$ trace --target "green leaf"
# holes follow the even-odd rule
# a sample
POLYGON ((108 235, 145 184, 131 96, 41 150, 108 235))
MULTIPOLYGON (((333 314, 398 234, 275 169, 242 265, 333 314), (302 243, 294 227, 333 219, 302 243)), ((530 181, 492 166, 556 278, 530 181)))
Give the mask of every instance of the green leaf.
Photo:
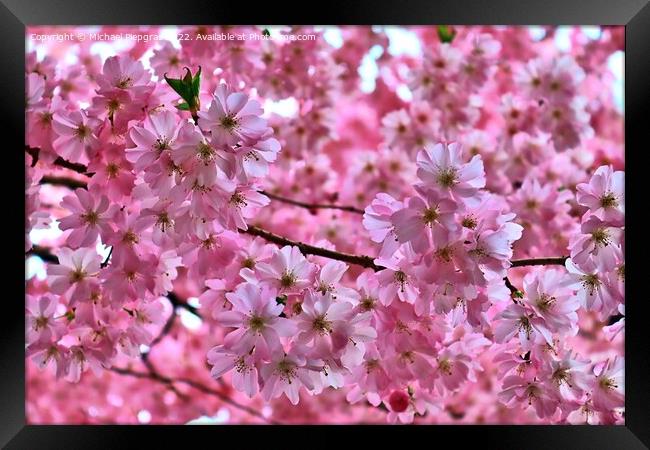
POLYGON ((198 70, 194 77, 192 81, 192 88, 193 96, 198 98, 199 97, 200 89, 200 81, 201 71, 202 69, 200 65, 198 69, 198 70))
POLYGON ((190 69, 187 67, 185 67, 186 73, 182 80, 185 85, 187 86, 191 86, 192 84, 192 75, 190 69))
POLYGON ((176 105, 175 105, 177 109, 187 111, 190 109, 189 104, 186 102, 182 102, 176 105))
POLYGON ((437 27, 438 36, 441 42, 444 43, 448 43, 452 42, 456 34, 456 31, 451 27, 446 25, 442 25, 437 27))
POLYGON ((270 37, 270 32, 269 30, 265 28, 262 32, 262 35, 268 37, 270 37))
POLYGON ((177 79, 169 78, 165 75, 164 77, 166 81, 174 91, 178 93, 184 100, 189 101, 189 98, 191 98, 191 92, 188 88, 186 84, 181 79, 177 79))
POLYGON ((524 297, 524 293, 523 292, 518 290, 514 294, 515 297, 522 298, 524 297))
POLYGON ((286 305, 287 296, 285 295, 280 296, 276 297, 276 303, 279 304, 286 305))

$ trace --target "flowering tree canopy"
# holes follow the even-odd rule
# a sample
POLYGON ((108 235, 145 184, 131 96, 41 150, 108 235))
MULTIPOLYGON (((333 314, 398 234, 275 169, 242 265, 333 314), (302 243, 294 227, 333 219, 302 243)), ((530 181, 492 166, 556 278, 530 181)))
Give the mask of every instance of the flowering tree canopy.
POLYGON ((469 423, 624 424, 624 239, 625 219, 623 119, 612 62, 623 51, 623 28, 427 27, 192 27, 29 27, 26 73, 26 311, 27 409, 29 423, 469 423), (74 40, 37 39, 67 32, 87 38, 74 40))

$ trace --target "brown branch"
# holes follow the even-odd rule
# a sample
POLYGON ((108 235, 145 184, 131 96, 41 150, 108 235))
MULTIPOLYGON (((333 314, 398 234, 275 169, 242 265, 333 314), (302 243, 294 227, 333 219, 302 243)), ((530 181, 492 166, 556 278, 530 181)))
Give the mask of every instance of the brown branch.
MULTIPOLYGON (((91 177, 94 173, 88 173, 85 165, 78 163, 74 163, 66 160, 60 157, 58 157, 54 160, 53 164, 91 177)), ((35 165, 39 158, 40 149, 27 146, 25 146, 25 151, 33 157, 32 167, 35 165)))
MULTIPOLYGON (((254 226, 249 226, 247 230, 240 230, 248 234, 261 237, 266 240, 282 246, 287 245, 298 247, 303 254, 310 254, 346 262, 379 271, 385 268, 375 264, 373 258, 365 255, 353 255, 330 250, 291 240, 254 226)), ((272 199, 313 210, 318 208, 337 209, 362 214, 364 212, 356 207, 325 204, 310 204, 282 197, 263 191, 259 191, 272 199)), ((511 267, 517 267, 543 265, 563 265, 568 257, 551 257, 511 260, 511 267)), ((41 182, 52 182, 64 185, 77 185, 84 182, 62 177, 50 177, 44 176, 41 182)), ((86 172, 86 166, 62 160, 64 167, 72 168, 76 166, 78 172, 90 176, 94 175, 86 172)), ((26 151, 31 154, 39 151, 26 146, 26 151)), ((60 165, 56 162, 62 158, 58 158, 53 164, 60 165)))
MULTIPOLYGON (((284 203, 289 204, 307 209, 314 213, 315 213, 317 209, 332 209, 344 211, 362 215, 365 211, 352 206, 329 204, 315 204, 307 203, 283 197, 264 191, 258 191, 262 194, 274 200, 284 203)), ((40 179, 40 184, 47 184, 68 187, 72 189, 81 188, 87 189, 87 183, 70 177, 45 175, 40 179)))
POLYGON ((173 308, 171 314, 165 324, 156 338, 153 339, 149 346, 149 352, 141 354, 145 360, 147 355, 150 353, 152 348, 160 342, 171 330, 177 316, 175 308, 173 308))
POLYGON ((107 267, 111 258, 113 251, 114 246, 111 246, 110 250, 107 256, 104 261, 100 264, 100 267, 103 268, 107 267))
POLYGON ((560 257, 543 257, 537 258, 519 259, 511 260, 511 267, 535 266, 544 265, 564 265, 569 256, 562 256, 560 257))
POLYGON ((55 264, 59 263, 58 257, 51 252, 48 248, 36 245, 32 245, 31 249, 27 251, 27 255, 33 255, 37 256, 44 261, 55 264))
POLYGON ((41 179, 39 183, 42 184, 47 184, 59 186, 64 186, 73 189, 80 188, 87 189, 87 183, 70 177, 63 177, 47 175, 44 175, 41 179))
POLYGON ((152 380, 172 387, 174 383, 182 383, 187 385, 204 393, 217 397, 224 402, 251 415, 261 419, 272 424, 282 424, 279 422, 265 417, 255 409, 237 402, 226 395, 203 384, 193 380, 182 378, 172 378, 162 375, 155 371, 147 373, 133 370, 128 368, 116 367, 111 367, 110 370, 121 375, 131 376, 136 378, 152 380))
POLYGON ((185 309, 200 318, 202 317, 197 308, 187 303, 180 298, 175 292, 171 291, 166 295, 167 297, 174 307, 179 307, 185 309))
POLYGON ((266 240, 281 246, 289 245, 298 247, 303 254, 309 254, 346 262, 379 271, 385 268, 375 264, 372 257, 363 255, 361 256, 348 254, 318 247, 285 238, 255 226, 248 226, 248 230, 240 230, 244 233, 261 237, 266 240))
POLYGON ((271 193, 267 191, 260 191, 261 194, 265 195, 270 198, 277 201, 308 209, 314 213, 318 209, 333 209, 345 211, 357 214, 364 214, 364 210, 351 206, 340 205, 330 204, 316 204, 303 202, 287 198, 271 193))

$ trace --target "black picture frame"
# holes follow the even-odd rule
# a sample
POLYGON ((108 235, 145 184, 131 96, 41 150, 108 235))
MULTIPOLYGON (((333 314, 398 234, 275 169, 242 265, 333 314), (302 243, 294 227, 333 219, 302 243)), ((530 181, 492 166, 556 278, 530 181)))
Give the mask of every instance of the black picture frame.
POLYGON ((648 327, 641 258, 647 254, 643 231, 643 153, 650 151, 645 141, 648 128, 644 123, 650 115, 650 5, 648 0, 473 0, 332 1, 310 4, 289 5, 284 2, 219 2, 204 0, 149 1, 109 0, 0 0, 0 62, 2 99, 0 106, 3 142, 7 142, 3 156, 2 197, 6 211, 0 221, 9 227, 0 246, 5 256, 2 268, 4 291, 0 333, 0 446, 12 449, 66 448, 129 448, 139 446, 137 438, 142 438, 145 447, 168 447, 181 436, 186 446, 189 438, 204 438, 216 446, 233 439, 252 449, 255 440, 272 446, 327 444, 343 445, 343 438, 363 431, 364 446, 393 437, 408 445, 437 445, 447 442, 457 447, 471 439, 483 448, 514 449, 634 449, 650 447, 649 387, 650 369, 648 327), (24 300, 24 272, 18 260, 24 259, 24 199, 22 192, 24 159, 17 147, 24 145, 24 101, 25 27, 29 25, 166 24, 387 24, 602 25, 626 25, 625 90, 626 184, 628 208, 626 258, 632 262, 626 272, 626 371, 626 418, 624 426, 363 426, 290 426, 272 427, 225 426, 209 427, 143 426, 50 426, 26 425, 25 406, 24 300))

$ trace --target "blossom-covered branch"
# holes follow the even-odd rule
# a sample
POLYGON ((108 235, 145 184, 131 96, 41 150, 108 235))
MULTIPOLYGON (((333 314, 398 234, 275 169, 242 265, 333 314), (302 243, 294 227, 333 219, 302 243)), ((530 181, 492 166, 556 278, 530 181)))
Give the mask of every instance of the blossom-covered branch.
POLYGON ((257 410, 248 406, 239 403, 235 401, 227 395, 194 380, 183 378, 173 378, 154 372, 143 372, 123 367, 111 367, 110 370, 118 374, 128 376, 144 379, 148 379, 168 386, 172 386, 176 383, 184 384, 193 388, 205 394, 212 395, 218 398, 222 401, 234 407, 262 420, 267 423, 278 425, 282 423, 266 417, 257 410))

